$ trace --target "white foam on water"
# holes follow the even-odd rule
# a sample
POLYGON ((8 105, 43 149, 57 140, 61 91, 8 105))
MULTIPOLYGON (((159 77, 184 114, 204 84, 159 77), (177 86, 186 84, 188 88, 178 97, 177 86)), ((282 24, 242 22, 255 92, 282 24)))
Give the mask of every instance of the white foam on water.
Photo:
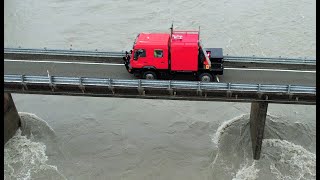
POLYGON ((35 135, 41 137, 44 135, 46 135, 50 137, 50 138, 54 138, 55 134, 54 130, 52 129, 46 121, 40 118, 34 114, 26 112, 18 112, 21 119, 21 127, 22 135, 27 135, 27 138, 29 138, 29 136, 33 136, 35 135))
POLYGON ((47 156, 51 157, 52 156, 59 157, 59 159, 64 159, 64 155, 60 149, 57 138, 55 132, 46 121, 40 118, 34 114, 25 112, 19 112, 19 114, 21 121, 21 128, 20 126, 22 136, 25 136, 33 142, 42 142, 46 147, 46 152, 47 156))
POLYGON ((39 142, 33 142, 25 136, 20 135, 22 130, 18 129, 14 137, 13 137, 5 144, 4 153, 4 179, 21 179, 25 180, 34 179, 38 178, 42 176, 48 178, 52 177, 55 179, 66 179, 58 171, 56 166, 51 165, 47 164, 48 158, 45 153, 46 147, 43 143, 39 142))
MULTIPOLYGON (((213 143, 217 146, 218 150, 218 151, 213 161, 209 167, 210 168, 212 169, 212 176, 216 178, 221 177, 226 178, 228 179, 236 176, 236 170, 238 165, 232 161, 225 157, 227 152, 230 157, 235 155, 236 151, 235 152, 229 145, 235 146, 233 147, 240 146, 236 144, 238 143, 230 144, 226 142, 223 141, 227 139, 222 138, 229 135, 228 131, 230 131, 234 125, 236 123, 243 120, 247 115, 249 118, 248 114, 242 114, 240 115, 235 117, 229 120, 224 122, 218 127, 217 131, 213 134, 211 139, 213 143), (227 151, 223 149, 227 148, 226 147, 226 143, 228 147, 229 147, 227 151)), ((238 127, 240 128, 239 134, 240 133, 238 137, 240 137, 237 141, 241 141, 241 137, 241 136, 245 135, 241 132, 242 128, 238 127)), ((241 158, 239 155, 236 155, 235 158, 231 158, 234 160, 241 158)), ((238 177, 240 176, 239 174, 238 177)))
POLYGON ((256 161, 252 161, 254 162, 250 165, 246 164, 241 168, 238 171, 235 176, 232 180, 254 180, 258 179, 258 173, 260 170, 255 167, 256 165, 256 161))
POLYGON ((316 179, 316 155, 303 147, 304 146, 295 144, 294 139, 288 138, 293 141, 281 140, 287 136, 286 132, 290 132, 294 130, 303 133, 306 131, 303 126, 297 129, 292 124, 287 124, 283 122, 283 118, 267 114, 267 125, 265 131, 265 135, 268 134, 269 139, 264 139, 263 142, 261 156, 260 160, 254 161, 252 157, 250 134, 250 130, 247 123, 250 117, 243 114, 227 121, 221 124, 218 129, 212 137, 212 142, 217 145, 218 151, 210 167, 211 167, 213 177, 218 178, 222 177, 224 178, 236 180, 254 180, 258 179, 267 180, 271 179, 296 180, 316 179), (237 131, 241 133, 237 136, 237 131), (282 128, 273 128, 279 126, 282 128))
POLYGON ((304 179, 316 179, 316 155, 310 152, 301 146, 284 140, 274 139, 263 139, 263 145, 262 156, 264 156, 261 160, 267 159, 271 161, 270 168, 270 172, 279 179, 297 180, 304 179))
POLYGON ((236 122, 238 120, 243 118, 246 114, 242 114, 240 115, 235 117, 229 120, 224 122, 220 125, 215 133, 211 137, 212 142, 216 144, 218 147, 219 145, 219 143, 221 135, 223 134, 228 127, 232 125, 232 123, 236 122))

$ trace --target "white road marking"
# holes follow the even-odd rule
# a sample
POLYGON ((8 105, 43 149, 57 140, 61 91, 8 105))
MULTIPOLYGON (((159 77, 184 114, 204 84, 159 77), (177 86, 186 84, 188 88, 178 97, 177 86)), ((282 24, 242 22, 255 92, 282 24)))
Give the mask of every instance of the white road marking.
POLYGON ((276 71, 281 72, 294 72, 309 73, 316 73, 316 71, 300 70, 295 70, 279 69, 263 69, 255 68, 257 69, 243 68, 223 68, 226 70, 232 70, 247 71, 274 71, 278 72, 276 71))
MULTIPOLYGON (((44 63, 63 64, 71 64, 90 65, 97 65, 116 66, 124 66, 124 64, 112 63, 99 63, 81 62, 75 62, 57 61, 48 61, 30 60, 13 60, 5 59, 4 62, 16 62, 35 63, 44 63)), ((296 70, 278 69, 263 69, 255 68, 257 69, 245 68, 223 68, 226 70, 230 70, 249 71, 266 71, 285 72, 291 72, 310 73, 316 73, 316 71, 302 70, 296 70)))

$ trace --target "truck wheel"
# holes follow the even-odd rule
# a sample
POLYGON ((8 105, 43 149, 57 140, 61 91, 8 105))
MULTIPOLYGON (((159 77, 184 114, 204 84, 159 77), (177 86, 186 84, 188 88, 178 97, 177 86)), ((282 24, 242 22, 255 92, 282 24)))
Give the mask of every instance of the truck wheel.
POLYGON ((155 73, 151 71, 147 71, 143 73, 143 79, 154 80, 152 79, 157 79, 157 77, 155 73))
POLYGON ((199 76, 199 80, 203 82, 209 82, 213 81, 213 76, 209 73, 201 73, 199 76))

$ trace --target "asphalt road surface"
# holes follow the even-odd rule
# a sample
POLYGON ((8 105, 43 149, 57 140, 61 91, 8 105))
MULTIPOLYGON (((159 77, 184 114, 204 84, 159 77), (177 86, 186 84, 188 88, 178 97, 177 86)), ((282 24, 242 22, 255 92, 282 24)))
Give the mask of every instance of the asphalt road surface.
MULTIPOLYGON (((119 64, 106 64, 85 63, 65 62, 35 61, 5 60, 4 65, 4 74, 13 74, 36 75, 47 75, 47 71, 52 75, 60 76, 93 77, 98 77, 122 79, 131 79, 135 78, 133 75, 128 73, 123 65, 119 64)), ((316 86, 316 75, 315 71, 282 70, 274 69, 254 69, 232 68, 225 68, 224 75, 218 77, 218 82, 243 83, 250 83, 273 84, 290 84, 301 85, 316 86)), ((181 79, 179 76, 177 80, 181 79)))

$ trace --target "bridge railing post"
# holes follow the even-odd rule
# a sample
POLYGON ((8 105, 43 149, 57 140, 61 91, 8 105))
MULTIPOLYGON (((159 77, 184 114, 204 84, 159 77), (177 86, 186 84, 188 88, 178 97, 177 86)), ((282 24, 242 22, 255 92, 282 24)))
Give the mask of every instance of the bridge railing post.
POLYGON ((253 102, 251 103, 250 122, 250 130, 252 146, 253 154, 253 159, 258 160, 260 159, 261 149, 262 145, 262 141, 264 137, 264 132, 266 116, 267 114, 268 102, 264 101, 260 101, 262 102, 253 102))

